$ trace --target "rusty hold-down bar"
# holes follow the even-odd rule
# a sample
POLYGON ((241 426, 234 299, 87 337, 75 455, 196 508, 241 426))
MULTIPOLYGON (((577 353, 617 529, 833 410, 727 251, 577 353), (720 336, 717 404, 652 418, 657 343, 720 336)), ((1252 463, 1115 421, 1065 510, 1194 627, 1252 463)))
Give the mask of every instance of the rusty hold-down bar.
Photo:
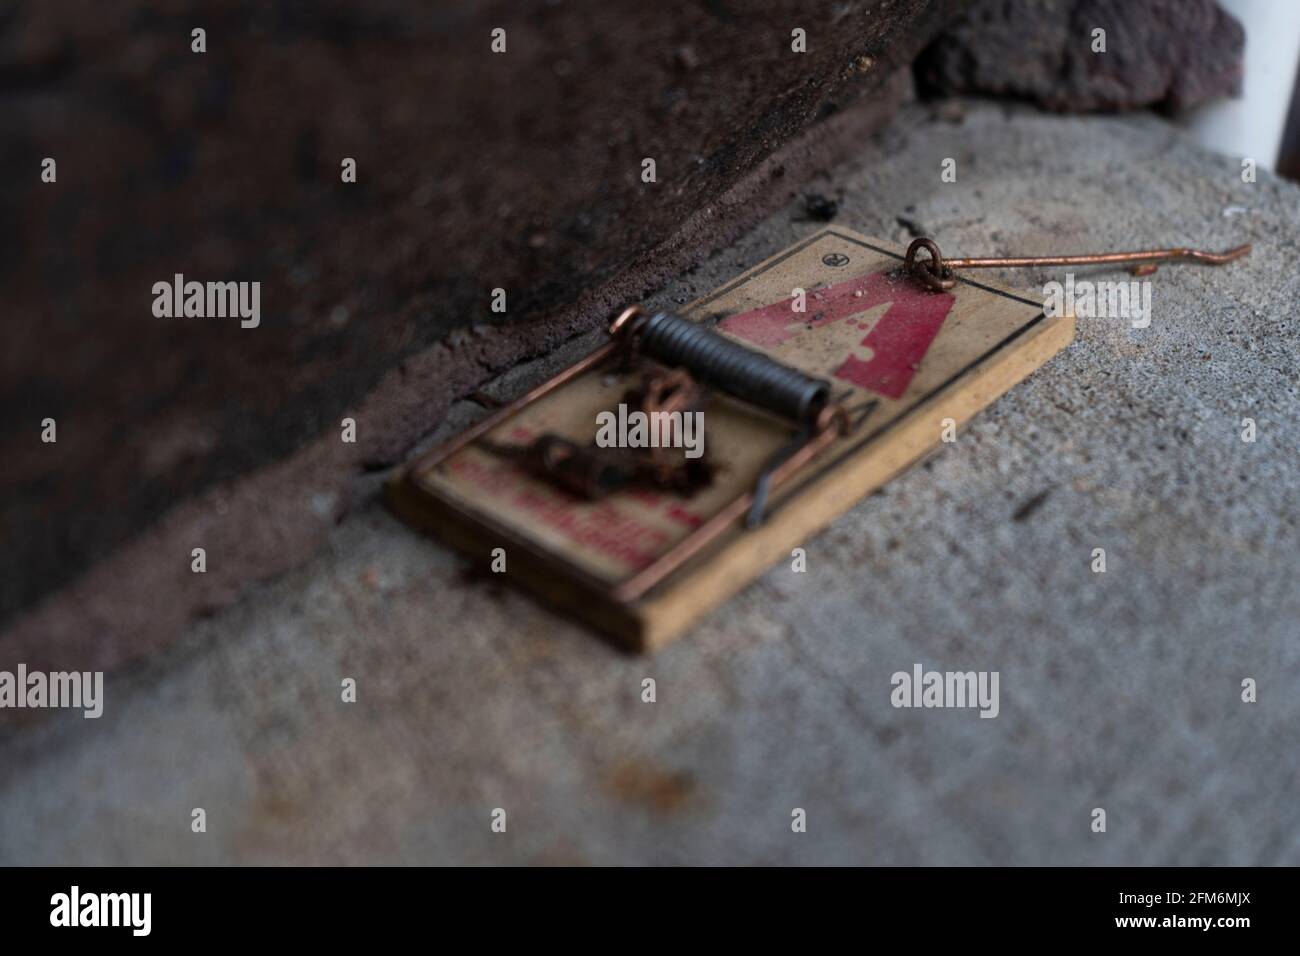
POLYGON ((1129 264, 1134 275, 1150 275, 1156 271, 1160 262, 1191 261, 1214 265, 1225 264, 1248 255, 1252 248, 1250 244, 1244 244, 1219 253, 1209 252, 1182 247, 1143 251, 1055 256, 966 258, 943 259, 936 243, 927 236, 914 239, 907 249, 904 264, 906 271, 931 288, 940 291, 951 289, 955 284, 954 269, 1003 268, 1056 265, 1129 264), (917 253, 923 249, 931 254, 928 261, 919 259, 917 253))

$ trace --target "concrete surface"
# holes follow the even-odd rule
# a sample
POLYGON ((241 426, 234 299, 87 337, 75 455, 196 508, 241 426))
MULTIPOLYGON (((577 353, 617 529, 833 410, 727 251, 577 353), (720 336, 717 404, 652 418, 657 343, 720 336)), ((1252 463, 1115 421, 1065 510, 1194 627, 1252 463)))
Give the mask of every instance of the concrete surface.
MULTIPOLYGON (((1238 160, 1200 153, 1157 117, 1064 118, 969 104, 963 122, 931 119, 921 107, 818 186, 842 197, 837 222, 901 243, 921 228, 952 254, 1089 250, 1177 243, 1222 247, 1253 240, 1255 255, 1232 268, 1165 267, 1153 278, 1155 321, 1143 331, 1112 321, 1081 321, 1075 345, 977 419, 952 447, 858 506, 808 545, 808 573, 777 566, 689 636, 653 658, 625 657, 511 590, 467 574, 458 558, 391 519, 376 498, 336 528, 328 554, 201 623, 153 663, 109 675, 104 717, 3 712, 0 734, 0 863, 459 863, 1300 864, 1300 622, 1296 467, 1300 188, 1268 177, 1243 184, 1238 160), (969 710, 894 710, 889 676, 916 663, 939 670, 998 670, 1001 714, 990 721, 969 710), (940 183, 942 158, 958 159, 958 183, 940 183), (340 680, 357 679, 358 703, 340 703, 340 680), (1093 547, 1107 549, 1107 574, 1089 571, 1093 547), (1244 677, 1258 681, 1258 704, 1240 701, 1244 677), (1107 833, 1090 832, 1092 808, 1106 808, 1107 833), (193 807, 207 810, 207 833, 190 832, 193 807), (657 680, 657 703, 641 703, 642 678, 657 680), (807 810, 807 833, 791 833, 793 807, 807 810), (1240 440, 1243 416, 1259 423, 1256 443, 1240 440), (490 832, 491 812, 507 810, 507 833, 490 832)), ((792 206, 655 297, 658 303, 685 301, 818 227, 792 206)), ((1061 272, 1022 270, 1002 278, 1031 290, 1061 272)), ((543 362, 496 385, 502 395, 545 373, 543 362)), ((455 408, 443 431, 458 429, 483 410, 467 403, 455 408)))

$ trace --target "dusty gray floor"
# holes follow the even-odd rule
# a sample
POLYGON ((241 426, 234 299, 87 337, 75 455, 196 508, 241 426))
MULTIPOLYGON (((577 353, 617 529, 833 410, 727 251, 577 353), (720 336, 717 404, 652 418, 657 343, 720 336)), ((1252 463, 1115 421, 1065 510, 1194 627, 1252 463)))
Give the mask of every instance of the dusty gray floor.
MULTIPOLYGON (((818 187, 844 193, 837 222, 900 243, 911 237, 898 216, 934 235, 949 254, 1068 251, 1173 243, 1258 246, 1251 260, 1225 270, 1170 266, 1154 277, 1155 319, 1149 330, 1083 320, 1074 346, 984 414, 935 460, 890 485, 808 544, 808 574, 777 567, 685 639, 650 660, 623 656, 512 592, 467 576, 451 553, 405 529, 374 500, 337 528, 329 554, 196 628, 165 660, 109 678, 106 716, 95 722, 63 714, 6 726, 0 736, 0 863, 196 863, 355 862, 1300 864, 1300 616, 1297 449, 1300 190, 1268 177, 1242 184, 1239 161, 1201 154, 1156 117, 1078 119, 971 106, 963 124, 929 121, 921 110, 818 187), (1000 671, 1001 715, 989 721, 970 711, 892 709, 889 676, 918 662, 931 669, 1000 671), (939 183, 940 160, 958 159, 958 183, 939 183), (358 680, 359 702, 340 702, 342 677, 358 680), (1240 702, 1242 678, 1258 680, 1258 704, 1240 702), (1091 808, 1107 809, 1107 833, 1090 833, 1091 808), (1108 573, 1090 572, 1092 548, 1106 548, 1108 573), (807 833, 791 833, 791 808, 807 809, 807 833), (190 832, 193 807, 207 810, 207 833, 190 832), (641 703, 641 680, 656 679, 658 702, 641 703), (1258 441, 1240 440, 1242 417, 1258 421, 1258 441), (489 831, 495 807, 507 810, 507 833, 489 831)), ((792 207, 657 298, 683 302, 815 229, 792 207)), ((1033 290, 1059 271, 1005 273, 1007 282, 1033 290)), ((503 393, 545 369, 509 375, 503 393)), ((480 412, 464 404, 449 429, 480 412)))

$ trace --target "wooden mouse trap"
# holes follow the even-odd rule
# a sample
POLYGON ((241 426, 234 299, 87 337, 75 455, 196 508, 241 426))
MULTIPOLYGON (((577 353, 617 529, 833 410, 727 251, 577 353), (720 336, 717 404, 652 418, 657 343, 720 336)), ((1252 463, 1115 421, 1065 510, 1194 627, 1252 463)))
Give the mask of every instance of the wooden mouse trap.
POLYGON ((674 315, 628 309, 613 322, 608 343, 404 469, 388 485, 389 504, 403 517, 484 562, 505 556, 505 577, 579 617, 625 647, 648 651, 675 637, 870 492, 936 448, 948 418, 961 425, 1065 347, 1074 336, 1073 316, 1045 317, 1040 301, 961 277, 939 289, 902 268, 904 256, 884 242, 830 227, 769 259, 674 315), (657 446, 628 426, 636 411, 659 425, 657 446), (689 458, 688 426, 697 413, 703 424, 702 453, 689 458), (637 447, 609 447, 598 440, 605 427, 637 447))

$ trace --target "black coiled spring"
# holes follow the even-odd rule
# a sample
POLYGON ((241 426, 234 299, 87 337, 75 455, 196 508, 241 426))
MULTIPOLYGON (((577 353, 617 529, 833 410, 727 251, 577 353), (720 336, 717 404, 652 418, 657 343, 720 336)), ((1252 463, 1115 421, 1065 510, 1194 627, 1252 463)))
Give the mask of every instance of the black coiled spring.
POLYGON ((637 323, 635 333, 638 352, 669 367, 684 367, 697 381, 760 407, 803 423, 810 423, 826 405, 830 392, 830 385, 739 344, 707 328, 670 313, 658 313, 637 323))

